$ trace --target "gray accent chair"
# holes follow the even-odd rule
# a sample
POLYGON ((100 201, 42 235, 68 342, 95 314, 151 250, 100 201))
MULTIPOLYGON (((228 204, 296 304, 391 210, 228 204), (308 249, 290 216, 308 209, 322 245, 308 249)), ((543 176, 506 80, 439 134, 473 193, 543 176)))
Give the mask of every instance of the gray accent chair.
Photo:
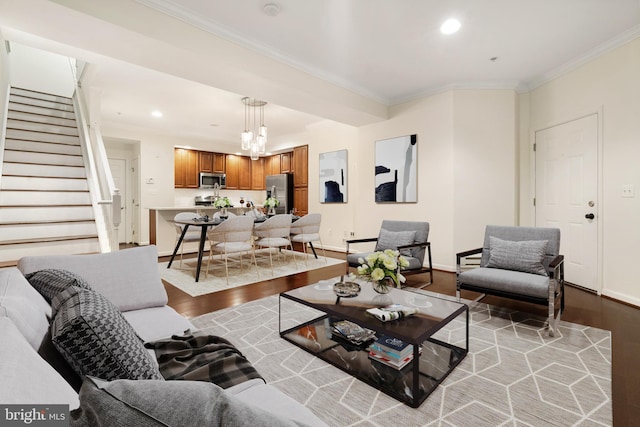
POLYGON ((487 225, 485 233, 483 247, 463 252, 457 253, 456 284, 456 296, 460 300, 461 290, 469 290, 548 306, 549 335, 554 336, 561 313, 564 309, 564 256, 559 254, 560 244, 560 230, 555 228, 505 226, 487 225), (480 262, 477 268, 466 269, 468 259, 475 256, 476 260, 481 253, 480 262), (559 298, 561 307, 555 315, 556 302, 559 298))
POLYGON ((369 252, 350 253, 350 245, 354 244, 370 242, 377 242, 374 251, 380 251, 387 249, 397 249, 409 261, 409 266, 401 270, 401 274, 405 275, 430 272, 430 277, 429 281, 421 287, 427 286, 433 282, 431 247, 430 242, 428 242, 429 226, 429 222, 405 221, 383 220, 378 237, 346 240, 347 267, 347 274, 350 266, 355 268, 360 265, 357 259, 364 258, 373 251, 369 252), (425 256, 428 256, 428 266, 424 266, 425 256))

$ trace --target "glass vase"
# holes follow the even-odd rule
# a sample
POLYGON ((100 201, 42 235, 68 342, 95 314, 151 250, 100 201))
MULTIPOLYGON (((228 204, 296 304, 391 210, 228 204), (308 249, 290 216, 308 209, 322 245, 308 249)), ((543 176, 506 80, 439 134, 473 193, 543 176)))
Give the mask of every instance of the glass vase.
POLYGON ((389 293, 391 288, 395 286, 394 285, 393 281, 390 277, 386 277, 378 281, 374 281, 372 282, 372 286, 374 291, 380 294, 385 294, 389 293))
POLYGON ((274 207, 270 206, 268 208, 267 214, 268 216, 272 216, 276 214, 274 207))

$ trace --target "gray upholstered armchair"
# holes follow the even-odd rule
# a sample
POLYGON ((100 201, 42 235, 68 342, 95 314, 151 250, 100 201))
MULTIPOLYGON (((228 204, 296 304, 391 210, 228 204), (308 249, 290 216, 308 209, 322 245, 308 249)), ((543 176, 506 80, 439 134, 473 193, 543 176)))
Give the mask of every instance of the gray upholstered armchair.
POLYGON ((486 227, 483 248, 457 253, 457 284, 456 297, 460 298, 461 290, 468 290, 515 299, 548 306, 549 335, 553 337, 561 313, 564 309, 564 257, 559 254, 560 242, 560 229, 554 228, 503 226, 490 225, 486 227), (472 256, 481 254, 479 267, 465 270, 463 263, 472 256), (556 317, 555 313, 555 303, 560 298, 560 308, 556 317))
POLYGON ((378 237, 346 240, 347 266, 347 274, 349 267, 358 267, 360 264, 357 259, 366 257, 370 252, 350 253, 350 245, 359 243, 376 242, 375 251, 379 251, 387 249, 397 249, 409 261, 409 266, 400 270, 403 275, 430 272, 430 279, 423 287, 433 283, 433 278, 431 252, 431 245, 428 241, 429 227, 429 222, 399 221, 383 220, 378 237), (424 266, 425 256, 428 256, 428 266, 424 266))

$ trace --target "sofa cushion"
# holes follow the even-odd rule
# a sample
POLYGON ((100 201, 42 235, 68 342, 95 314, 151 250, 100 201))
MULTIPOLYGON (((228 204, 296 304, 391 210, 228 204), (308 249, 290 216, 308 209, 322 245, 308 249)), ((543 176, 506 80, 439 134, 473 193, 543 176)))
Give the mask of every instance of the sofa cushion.
POLYGON ((25 274, 44 269, 53 268, 68 270, 77 274, 85 279, 92 289, 107 297, 120 311, 125 311, 166 305, 168 300, 167 295, 159 274, 157 250, 155 246, 143 246, 114 252, 84 255, 37 256, 22 257, 18 263, 18 269, 25 274))
MULTIPOLYGON (((399 246, 408 245, 414 243, 416 231, 389 231, 381 227, 375 251, 382 251, 386 249, 391 249, 396 250, 399 246)), ((400 252, 404 256, 410 257, 411 255, 410 249, 405 249, 400 252)))
POLYGON ((51 308, 44 298, 33 288, 18 269, 12 267, 0 269, 0 317, 8 317, 35 350, 39 348, 45 337, 49 328, 49 321, 51 317, 51 308))
POLYGON ((490 250, 489 259, 486 267, 517 271, 546 276, 548 275, 543 263, 548 240, 522 241, 514 241, 504 240, 491 236, 490 239, 490 250))
POLYGON ((107 379, 125 378, 132 379, 163 379, 154 361, 135 332, 115 306, 100 294, 91 290, 71 286, 53 299, 52 308, 54 317, 51 327, 51 337, 54 345, 76 372, 82 377, 89 375, 107 379))
POLYGON ((77 394, 53 368, 40 357, 9 318, 0 316, 0 337, 2 337, 2 345, 0 345, 0 403, 5 404, 69 404, 71 409, 77 408, 79 404, 77 394))
POLYGON ((72 272, 66 270, 56 269, 45 269, 26 274, 25 277, 34 288, 50 303, 55 296, 70 286, 74 286, 87 289, 92 289, 83 278, 72 272))
POLYGON ((264 426, 283 427, 301 425, 252 405, 245 404, 233 395, 226 393, 219 387, 212 383, 196 381, 141 381, 117 380, 110 382, 88 377, 83 384, 80 394, 80 408, 70 413, 70 426, 100 425, 117 426, 131 425, 140 426, 156 426, 160 425, 175 426, 183 425, 206 426, 264 426))

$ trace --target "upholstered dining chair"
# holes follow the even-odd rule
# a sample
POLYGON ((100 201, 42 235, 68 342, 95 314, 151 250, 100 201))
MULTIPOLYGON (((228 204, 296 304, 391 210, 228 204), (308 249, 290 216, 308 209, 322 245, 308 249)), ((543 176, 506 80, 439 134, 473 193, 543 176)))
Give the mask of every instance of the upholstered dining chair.
POLYGON ((468 290, 482 293, 478 300, 486 294, 495 295, 548 306, 548 331, 550 336, 554 336, 560 316, 564 308, 564 257, 560 253, 560 229, 556 228, 486 225, 483 247, 457 253, 456 282, 456 296, 460 300, 461 290, 468 290), (467 259, 480 256, 480 263, 465 268, 467 259), (555 302, 560 299, 560 305, 557 316, 555 302))
MULTIPOLYGON (((288 247, 294 252, 290 238, 290 233, 292 218, 292 214, 279 214, 271 217, 261 223, 254 225, 253 234, 256 239, 254 243, 256 247, 269 248, 269 256, 272 274, 274 276, 272 252, 271 249, 276 248, 280 249, 288 247)), ((296 257, 292 256, 294 263, 297 269, 296 257)))
POLYGON ((240 254, 240 268, 242 268, 242 254, 246 253, 251 255, 253 262, 256 267, 256 273, 259 278, 253 242, 253 228, 254 222, 253 218, 244 216, 233 216, 211 229, 207 233, 210 243, 209 259, 207 263, 206 274, 208 276, 210 263, 214 254, 217 254, 224 258, 227 286, 229 283, 229 255, 234 254, 240 254))
POLYGON ((314 247, 313 246, 313 242, 320 242, 326 262, 326 256, 319 232, 321 223, 321 213, 310 213, 300 218, 291 224, 290 235, 290 240, 295 243, 301 243, 303 246, 303 252, 305 256, 305 265, 308 261, 307 252, 307 243, 311 248, 317 260, 317 255, 314 247))
MULTIPOLYGON (((182 241, 180 248, 180 262, 179 266, 182 268, 183 255, 185 243, 200 242, 201 234, 201 227, 190 227, 187 231, 182 241)), ((198 213, 192 212, 180 212, 174 216, 174 221, 187 221, 199 217, 198 213)), ((176 245, 183 230, 186 225, 182 224, 175 223, 176 235, 174 246, 176 245)))
POLYGON ((425 287, 433 282, 433 277, 431 251, 431 245, 428 241, 429 227, 429 222, 409 221, 383 220, 378 237, 365 238, 359 239, 351 239, 346 241, 347 264, 347 274, 349 271, 349 267, 358 267, 360 258, 364 258, 372 252, 368 252, 350 253, 350 246, 354 244, 372 242, 376 243, 374 251, 382 251, 386 249, 399 250, 401 255, 405 257, 409 263, 408 267, 402 268, 401 273, 404 275, 429 272, 430 276, 429 282, 424 283, 421 287, 425 287), (425 256, 428 256, 428 266, 424 266, 425 256))

